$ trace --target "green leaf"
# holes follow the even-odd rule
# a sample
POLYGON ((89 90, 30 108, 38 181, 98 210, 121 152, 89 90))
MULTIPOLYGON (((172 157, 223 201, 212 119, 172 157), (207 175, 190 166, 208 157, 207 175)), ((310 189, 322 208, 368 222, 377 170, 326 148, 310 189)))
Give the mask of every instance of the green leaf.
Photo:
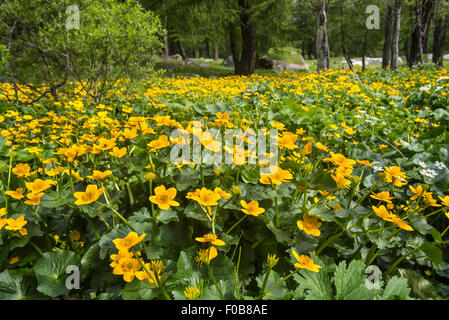
MULTIPOLYGON (((280 300, 287 299, 288 295, 288 292, 285 286, 285 282, 284 282, 279 285, 273 289, 264 296, 264 299, 273 300, 280 300)), ((266 287, 265 288, 265 292, 269 290, 275 285, 282 279, 274 270, 272 270, 269 275, 266 287)), ((262 288, 266 275, 264 272, 263 274, 262 274, 256 278, 257 286, 258 284, 259 289, 263 289, 262 288)))
POLYGON ((409 293, 410 295, 411 290, 408 286, 408 282, 406 278, 401 278, 396 276, 391 278, 388 282, 382 295, 382 300, 387 300, 396 297, 400 299, 410 299, 409 293))
POLYGON ((334 281, 336 289, 336 300, 372 300, 378 293, 379 289, 374 288, 370 289, 365 285, 366 282, 365 265, 362 260, 353 260, 346 269, 346 261, 342 261, 335 270, 334 275, 334 281))
POLYGON ((155 288, 146 280, 142 280, 134 279, 131 283, 127 283, 122 293, 123 298, 126 300, 150 300, 155 298, 159 296, 161 292, 159 289, 155 288))
POLYGON ((442 252, 440 248, 439 248, 433 244, 427 241, 419 248, 427 255, 427 256, 431 261, 437 265, 439 265, 443 260, 442 252))
POLYGON ((411 270, 403 269, 398 269, 400 275, 408 280, 408 284, 412 291, 413 295, 420 299, 433 299, 440 300, 442 299, 439 295, 437 291, 432 284, 432 283, 417 273, 411 270))
POLYGON ((66 286, 65 282, 67 277, 66 270, 68 266, 73 265, 80 266, 80 259, 74 252, 62 250, 58 250, 54 252, 45 252, 42 256, 35 264, 34 269, 38 283, 37 290, 50 297, 58 296, 69 292, 70 290, 66 286))
POLYGON ((88 249, 83 256, 81 260, 81 268, 82 266, 81 275, 83 279, 87 278, 90 272, 91 267, 94 263, 95 261, 98 257, 100 249, 99 243, 97 242, 92 245, 88 249))
POLYGON ((23 277, 16 273, 10 273, 7 269, 0 274, 0 300, 22 300, 26 298, 26 293, 22 291, 22 283, 23 277))
POLYGON ((333 300, 333 291, 330 280, 328 275, 326 271, 321 269, 318 273, 313 272, 308 270, 302 270, 298 272, 300 273, 293 276, 303 289, 304 294, 306 300, 333 300))
POLYGON ((157 215, 157 220, 163 223, 163 224, 167 224, 171 222, 178 222, 179 220, 176 212, 172 210, 161 210, 158 216, 157 215))

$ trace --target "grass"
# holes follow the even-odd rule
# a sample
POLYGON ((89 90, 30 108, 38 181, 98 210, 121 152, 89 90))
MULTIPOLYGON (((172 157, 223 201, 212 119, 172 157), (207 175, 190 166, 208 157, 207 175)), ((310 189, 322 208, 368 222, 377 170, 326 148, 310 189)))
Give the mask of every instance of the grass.
MULTIPOLYGON (((218 61, 211 61, 201 58, 192 60, 196 63, 193 65, 185 65, 183 61, 172 59, 162 60, 164 59, 158 59, 155 66, 156 70, 165 70, 163 77, 174 77, 181 76, 194 77, 198 76, 207 78, 216 77, 224 77, 234 75, 234 68, 225 66, 222 65, 223 59, 219 59, 218 61), (199 64, 208 65, 208 67, 199 66, 199 64)), ((298 54, 300 57, 299 50, 292 48, 285 48, 281 49, 270 49, 269 56, 275 59, 290 63, 298 63, 298 54)), ((330 60, 330 69, 342 69, 344 65, 340 62, 345 59, 342 57, 332 57, 330 60)), ((309 72, 316 72, 317 64, 316 60, 305 60, 309 67, 309 72)), ((275 73, 273 70, 257 69, 254 74, 263 75, 271 75, 275 73)), ((366 69, 370 70, 381 69, 381 65, 367 65, 366 69)), ((449 60, 444 60, 444 68, 449 68, 449 60)), ((404 58, 404 62, 398 68, 408 68, 404 58)), ((361 66, 354 66, 356 71, 360 71, 362 70, 361 66)), ((433 68, 431 64, 426 65, 431 68, 433 68)))

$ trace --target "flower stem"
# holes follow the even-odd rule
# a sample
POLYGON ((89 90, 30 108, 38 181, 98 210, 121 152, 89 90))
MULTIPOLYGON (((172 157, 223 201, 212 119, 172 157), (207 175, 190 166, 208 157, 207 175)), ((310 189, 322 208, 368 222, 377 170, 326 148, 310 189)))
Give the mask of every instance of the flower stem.
POLYGON ((269 275, 272 269, 272 268, 269 267, 267 270, 263 284, 261 289, 261 293, 258 297, 257 300, 261 300, 263 297, 266 287, 266 286, 268 282, 269 275))
POLYGON ((231 227, 225 234, 226 237, 238 224, 239 224, 248 216, 246 215, 243 216, 232 226, 231 227))
POLYGON ((219 294, 222 300, 225 300, 222 292, 215 278, 211 267, 209 263, 206 263, 211 278, 214 283, 215 287, 216 287, 219 294))
POLYGON ((283 278, 269 289, 261 294, 258 299, 261 299, 271 291, 275 288, 281 284, 301 269, 297 269, 293 271, 290 274, 283 278))

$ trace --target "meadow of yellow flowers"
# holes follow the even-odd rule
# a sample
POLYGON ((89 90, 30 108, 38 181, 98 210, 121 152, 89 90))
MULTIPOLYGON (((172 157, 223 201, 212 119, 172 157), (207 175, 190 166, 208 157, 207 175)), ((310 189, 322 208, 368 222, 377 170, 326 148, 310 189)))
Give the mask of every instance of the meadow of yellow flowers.
POLYGON ((120 87, 99 103, 91 99, 81 84, 73 84, 72 95, 34 101, 33 93, 2 83, 0 90, 0 299, 66 298, 97 299, 436 299, 449 297, 449 218, 448 71, 439 71, 371 71, 361 74, 361 83, 347 70, 332 70, 322 73, 285 73, 267 76, 208 78, 160 78, 147 83, 145 90, 126 95, 120 87), (382 278, 376 283, 366 283, 367 268, 375 266, 382 278), (415 286, 423 281, 429 285, 425 292, 415 286), (79 271, 68 278, 67 269, 79 271), (268 144, 262 151, 259 142, 268 144))

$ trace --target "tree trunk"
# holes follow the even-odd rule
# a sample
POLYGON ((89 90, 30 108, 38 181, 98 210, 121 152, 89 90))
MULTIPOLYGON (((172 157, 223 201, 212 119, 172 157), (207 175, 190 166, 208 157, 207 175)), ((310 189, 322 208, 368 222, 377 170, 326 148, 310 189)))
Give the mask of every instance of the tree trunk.
POLYGON ((442 0, 416 0, 415 5, 415 12, 416 18, 414 27, 412 35, 412 40, 409 65, 410 67, 418 63, 424 63, 424 55, 427 51, 428 41, 430 33, 431 22, 434 15, 437 7, 442 0))
POLYGON ((206 38, 204 41, 205 49, 205 54, 204 58, 210 58, 210 52, 209 39, 206 38))
POLYGON ((219 58, 219 52, 218 43, 216 40, 214 44, 214 48, 213 57, 214 61, 217 61, 219 58))
POLYGON ((398 66, 399 48, 400 29, 401 15, 401 4, 402 6, 401 0, 395 0, 393 14, 394 25, 393 26, 393 33, 391 49, 391 69, 396 70, 398 66))
POLYGON ((365 30, 364 38, 362 54, 362 71, 365 71, 366 67, 366 60, 365 62, 367 47, 367 39, 368 29, 365 30))
POLYGON ((256 29, 251 17, 250 7, 248 1, 249 0, 239 0, 239 5, 241 9, 240 17, 240 21, 242 40, 242 47, 241 56, 239 59, 235 59, 239 57, 234 56, 235 70, 235 75, 250 75, 254 73, 256 65, 256 51, 257 47, 256 34, 256 29))
POLYGON ((423 16, 423 10, 422 3, 418 0, 416 0, 415 8, 415 21, 412 33, 411 42, 410 54, 409 63, 409 67, 413 67, 415 64, 424 63, 423 48, 423 24, 422 20, 423 16))
POLYGON ((433 51, 432 62, 436 64, 439 67, 443 67, 443 58, 444 52, 445 40, 448 24, 447 20, 445 18, 441 17, 436 20, 435 25, 434 32, 433 47, 433 51))
MULTIPOLYGON (((163 27, 165 30, 166 31, 164 35, 164 48, 163 57, 164 59, 168 59, 169 55, 169 47, 168 38, 167 21, 167 16, 165 16, 164 19, 164 23, 163 27)), ((163 2, 164 8, 166 5, 166 0, 164 0, 163 2)))
POLYGON ((422 18, 423 24, 423 51, 425 54, 428 53, 428 41, 430 36, 431 24, 432 20, 435 15, 436 9, 439 4, 442 0, 426 0, 428 1, 424 1, 423 8, 423 20, 422 18))
POLYGON ((389 66, 390 62, 390 56, 389 56, 391 48, 392 26, 392 12, 393 10, 391 5, 387 5, 387 13, 385 25, 385 37, 383 49, 382 64, 382 68, 385 69, 389 66))
POLYGON ((325 69, 328 69, 330 65, 330 61, 328 40, 327 31, 327 20, 325 4, 325 0, 319 0, 315 3, 316 29, 316 41, 317 63, 317 73, 325 69))
POLYGON ((180 40, 177 40, 178 49, 179 49, 181 57, 182 55, 183 60, 187 60, 187 58, 188 58, 184 48, 180 40))

